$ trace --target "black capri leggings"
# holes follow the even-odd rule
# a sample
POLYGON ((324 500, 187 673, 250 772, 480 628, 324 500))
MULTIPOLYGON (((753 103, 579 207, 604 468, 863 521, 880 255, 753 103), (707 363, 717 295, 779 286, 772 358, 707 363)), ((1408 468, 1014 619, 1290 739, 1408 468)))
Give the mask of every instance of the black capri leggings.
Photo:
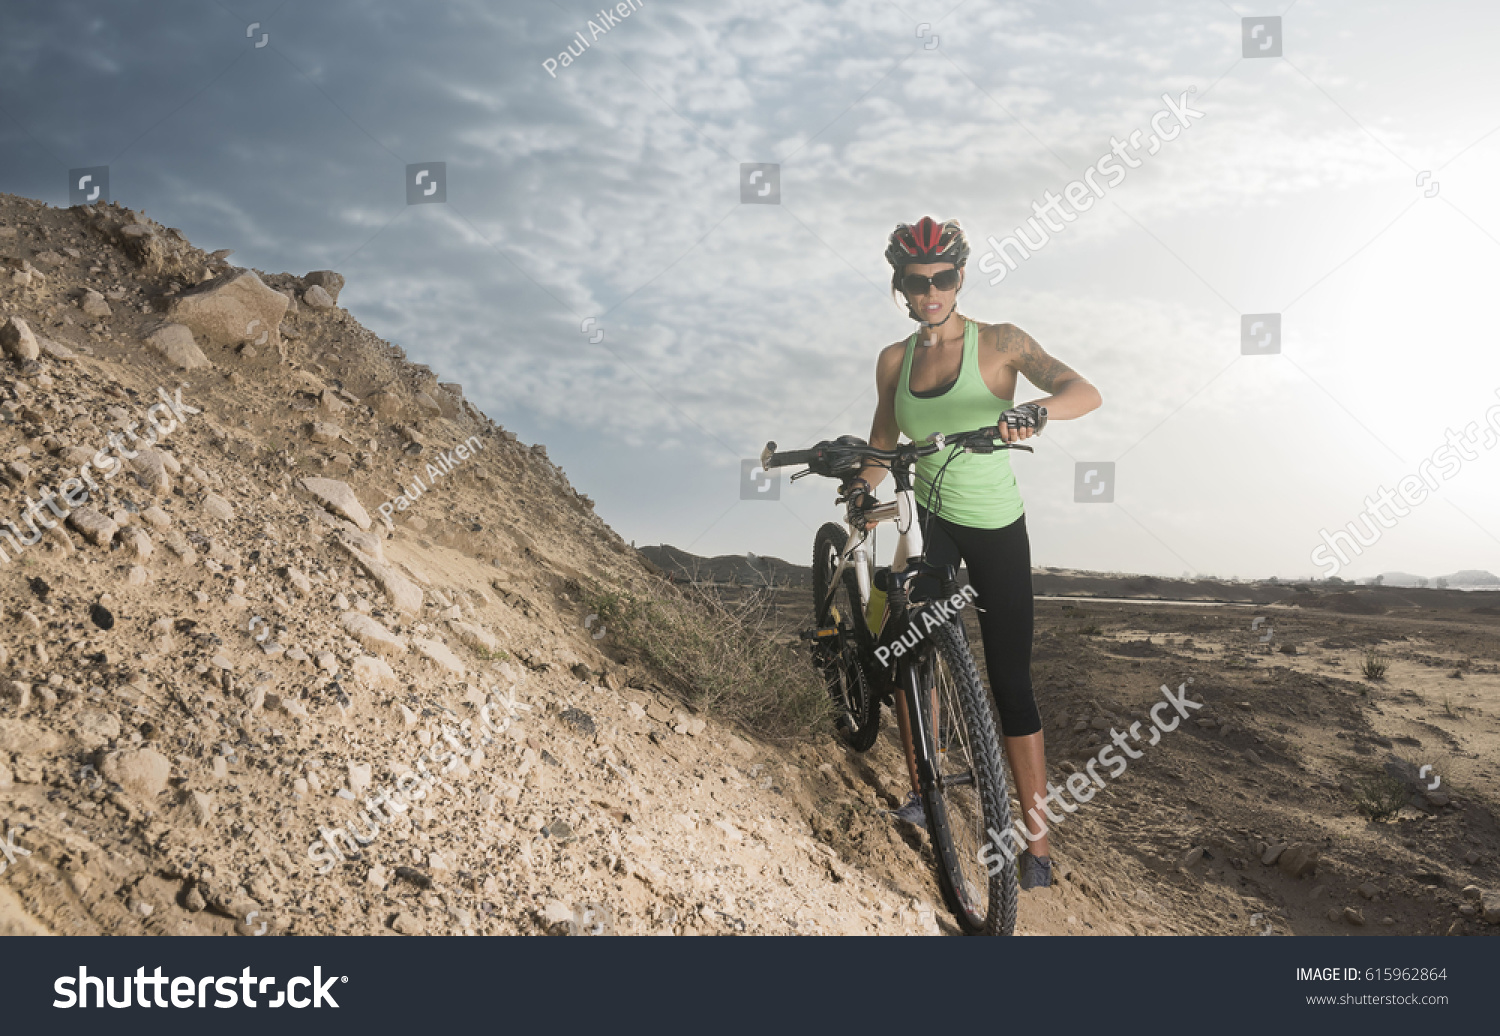
MULTIPOLYGON (((978 529, 960 525, 933 515, 928 523, 928 511, 918 505, 918 518, 924 530, 926 558, 931 564, 959 566, 961 560, 967 568, 969 581, 975 591, 985 662, 1004 737, 1026 736, 1041 730, 1042 724, 1034 698, 1030 670, 1034 621, 1029 542, 1024 514, 1012 523, 999 529, 978 529)), ((932 588, 918 585, 915 596, 939 596, 932 588)))

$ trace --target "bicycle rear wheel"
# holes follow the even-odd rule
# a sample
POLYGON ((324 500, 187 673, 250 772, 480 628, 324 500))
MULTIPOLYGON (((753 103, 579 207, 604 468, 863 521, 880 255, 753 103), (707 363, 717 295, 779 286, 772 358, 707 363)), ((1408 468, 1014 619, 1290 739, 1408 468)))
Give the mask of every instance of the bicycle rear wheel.
POLYGON ((866 751, 873 746, 879 731, 880 713, 878 696, 861 662, 861 645, 869 640, 856 577, 853 569, 846 569, 835 593, 828 598, 833 575, 848 539, 846 531, 836 524, 826 523, 818 532, 815 539, 813 562, 814 621, 818 629, 837 628, 837 634, 829 638, 813 638, 814 662, 824 677, 835 711, 835 725, 841 739, 857 751, 866 751))
POLYGON ((985 845, 1011 826, 1007 779, 990 703, 963 635, 946 621, 928 634, 928 648, 916 663, 916 676, 922 689, 923 725, 936 771, 935 780, 924 780, 922 797, 938 867, 939 884, 945 901, 966 934, 1009 935, 1015 930, 1018 890, 1016 868, 1009 860, 993 858, 989 873, 980 855, 985 845))

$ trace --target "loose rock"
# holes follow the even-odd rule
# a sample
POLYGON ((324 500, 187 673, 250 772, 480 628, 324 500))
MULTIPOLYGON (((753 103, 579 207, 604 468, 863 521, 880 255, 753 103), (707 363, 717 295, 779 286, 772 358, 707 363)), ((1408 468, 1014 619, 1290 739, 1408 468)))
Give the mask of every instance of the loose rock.
POLYGON ((100 770, 106 778, 118 784, 137 799, 148 802, 152 800, 165 789, 171 770, 170 761, 149 747, 137 750, 116 752, 105 755, 100 770))
POLYGON ((146 336, 145 343, 175 367, 182 369, 192 369, 211 366, 211 362, 197 344, 189 327, 179 323, 167 323, 159 326, 146 336))
POLYGON ((0 326, 0 344, 6 355, 15 360, 23 362, 34 360, 38 358, 40 351, 36 337, 25 320, 11 315, 0 326))
POLYGON ((268 287, 250 270, 237 270, 213 278, 185 291, 170 302, 167 311, 172 320, 189 327, 195 336, 215 345, 233 346, 246 341, 277 347, 280 343, 279 327, 287 306, 286 298, 268 287))
POLYGON ((369 531, 371 524, 370 517, 355 495, 352 489, 344 482, 323 478, 314 477, 301 479, 301 485, 319 501, 323 506, 357 525, 361 531, 369 531))

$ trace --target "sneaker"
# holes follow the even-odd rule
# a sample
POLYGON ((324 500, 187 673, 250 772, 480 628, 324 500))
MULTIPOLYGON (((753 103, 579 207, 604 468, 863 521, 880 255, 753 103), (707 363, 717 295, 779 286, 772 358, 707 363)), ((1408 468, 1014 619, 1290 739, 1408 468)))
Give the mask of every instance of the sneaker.
POLYGON ((926 830, 926 821, 925 810, 919 796, 916 792, 911 792, 903 805, 890 813, 894 818, 904 821, 922 829, 926 830))
POLYGON ((1051 886, 1051 870, 1052 862, 1049 856, 1038 857, 1027 851, 1021 854, 1020 863, 1020 889, 1027 889, 1051 886))

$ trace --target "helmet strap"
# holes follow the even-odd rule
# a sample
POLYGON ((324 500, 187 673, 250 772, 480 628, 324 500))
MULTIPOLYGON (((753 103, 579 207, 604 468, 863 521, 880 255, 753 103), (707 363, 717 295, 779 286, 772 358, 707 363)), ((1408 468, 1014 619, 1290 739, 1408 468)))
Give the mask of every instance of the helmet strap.
POLYGON ((945 324, 956 313, 956 300, 955 304, 948 314, 943 320, 935 322, 928 322, 918 319, 919 324, 929 332, 925 338, 919 336, 919 344, 930 347, 935 343, 935 330, 945 324))

